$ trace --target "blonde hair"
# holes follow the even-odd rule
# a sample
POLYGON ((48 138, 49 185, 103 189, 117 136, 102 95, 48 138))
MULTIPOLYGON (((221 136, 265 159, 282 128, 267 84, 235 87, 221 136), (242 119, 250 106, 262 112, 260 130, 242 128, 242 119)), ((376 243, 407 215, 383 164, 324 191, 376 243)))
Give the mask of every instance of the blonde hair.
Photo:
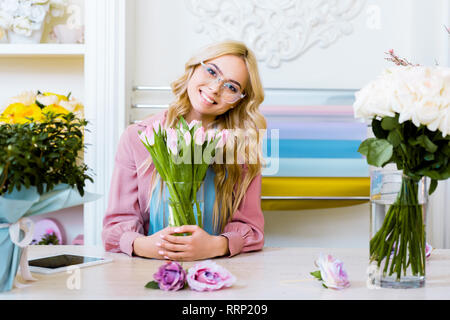
MULTIPOLYGON (((196 68, 202 62, 225 55, 233 55, 241 57, 244 61, 248 70, 249 80, 244 91, 246 95, 235 106, 223 114, 216 117, 214 121, 209 124, 207 128, 228 129, 241 129, 241 132, 245 132, 245 139, 227 139, 225 154, 228 160, 230 156, 235 160, 231 163, 213 163, 212 167, 215 173, 214 184, 216 193, 213 212, 213 227, 216 232, 222 232, 224 227, 231 219, 233 214, 238 208, 251 181, 261 172, 263 163, 261 130, 266 130, 267 123, 259 108, 264 99, 264 93, 259 74, 256 57, 243 42, 227 40, 208 46, 192 57, 185 65, 185 73, 170 85, 175 96, 175 100, 169 107, 164 125, 165 129, 175 126, 180 116, 186 117, 192 108, 187 91, 189 82, 196 68), (245 175, 242 180, 243 170, 245 170, 245 175), (243 160, 241 155, 245 155, 243 160)), ((153 187, 150 191, 150 199, 156 184, 156 179, 161 180, 155 169, 151 178, 153 187)))

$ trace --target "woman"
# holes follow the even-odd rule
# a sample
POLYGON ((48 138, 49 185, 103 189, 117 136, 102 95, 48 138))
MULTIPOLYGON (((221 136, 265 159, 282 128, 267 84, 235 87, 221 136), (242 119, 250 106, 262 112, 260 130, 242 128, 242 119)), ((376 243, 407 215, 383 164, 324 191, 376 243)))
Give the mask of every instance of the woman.
POLYGON ((259 130, 266 130, 266 121, 258 109, 265 98, 260 80, 255 56, 243 43, 235 41, 225 41, 208 47, 193 57, 186 63, 184 75, 171 85, 176 98, 166 111, 155 115, 137 124, 129 126, 121 137, 116 156, 109 197, 109 204, 103 223, 104 228, 102 234, 105 250, 113 252, 123 252, 131 256, 182 261, 190 261, 223 256, 233 256, 239 253, 262 249, 264 242, 264 219, 261 209, 261 166, 262 153, 259 130), (205 129, 246 129, 248 143, 233 143, 232 139, 227 142, 227 149, 230 142, 233 147, 234 159, 233 163, 213 163, 208 171, 205 183, 205 211, 204 216, 210 223, 204 223, 204 229, 190 225, 183 226, 176 228, 164 226, 156 222, 161 214, 157 205, 159 176, 152 163, 147 150, 139 139, 138 131, 144 131, 147 126, 159 121, 165 128, 174 127, 181 115, 190 123, 195 120, 200 121, 205 129), (248 154, 251 161, 242 162, 242 154, 248 154), (188 236, 175 236, 174 233, 192 233, 188 236))

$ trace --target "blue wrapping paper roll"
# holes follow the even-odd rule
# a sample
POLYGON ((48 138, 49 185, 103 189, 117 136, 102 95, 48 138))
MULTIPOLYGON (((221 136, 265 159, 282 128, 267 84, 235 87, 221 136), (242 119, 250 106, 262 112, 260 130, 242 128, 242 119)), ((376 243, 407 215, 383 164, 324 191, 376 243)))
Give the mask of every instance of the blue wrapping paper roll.
MULTIPOLYGON (((24 250, 12 241, 10 231, 11 226, 18 223, 22 219, 28 217, 47 213, 78 205, 99 199, 101 195, 85 192, 84 196, 81 196, 76 188, 73 188, 66 184, 61 184, 56 186, 52 191, 39 195, 35 187, 31 187, 27 189, 23 188, 19 191, 16 189, 10 194, 5 194, 0 197, 0 258, 0 288, 0 292, 10 291, 13 287, 22 254, 24 250)), ((25 235, 21 232, 20 239, 15 240, 22 241, 25 235)))

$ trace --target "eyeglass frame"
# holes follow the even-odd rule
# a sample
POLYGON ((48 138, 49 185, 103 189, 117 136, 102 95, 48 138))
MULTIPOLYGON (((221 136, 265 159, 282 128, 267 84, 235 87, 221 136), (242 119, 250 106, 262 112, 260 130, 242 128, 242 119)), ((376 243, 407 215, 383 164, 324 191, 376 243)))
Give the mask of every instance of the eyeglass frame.
MULTIPOLYGON (((218 72, 216 79, 214 80, 213 81, 221 83, 223 82, 224 83, 220 86, 223 87, 225 87, 222 85, 230 81, 227 79, 222 78, 219 74, 219 72, 222 73, 218 70, 217 70, 218 72)), ((244 92, 243 94, 241 90, 239 90, 240 94, 240 95, 236 101, 232 102, 226 102, 230 104, 231 104, 235 103, 240 100, 244 98, 246 95, 244 92)), ((206 63, 205 65, 204 61, 201 61, 200 64, 203 68, 207 68, 206 63)), ((218 68, 215 68, 213 65, 214 69, 216 69, 218 68)))

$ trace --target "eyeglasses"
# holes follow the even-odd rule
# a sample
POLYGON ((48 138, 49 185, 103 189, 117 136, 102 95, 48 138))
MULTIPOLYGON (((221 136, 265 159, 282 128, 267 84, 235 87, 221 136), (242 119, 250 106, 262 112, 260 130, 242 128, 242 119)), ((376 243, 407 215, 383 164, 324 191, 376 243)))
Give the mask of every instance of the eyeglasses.
POLYGON ((211 83, 217 82, 220 84, 221 96, 223 100, 227 103, 231 104, 236 102, 244 97, 245 97, 238 85, 234 83, 229 80, 224 79, 219 76, 220 72, 214 65, 207 63, 206 65, 202 60, 201 64, 203 72, 204 77, 209 81, 208 84, 213 84, 211 83))

